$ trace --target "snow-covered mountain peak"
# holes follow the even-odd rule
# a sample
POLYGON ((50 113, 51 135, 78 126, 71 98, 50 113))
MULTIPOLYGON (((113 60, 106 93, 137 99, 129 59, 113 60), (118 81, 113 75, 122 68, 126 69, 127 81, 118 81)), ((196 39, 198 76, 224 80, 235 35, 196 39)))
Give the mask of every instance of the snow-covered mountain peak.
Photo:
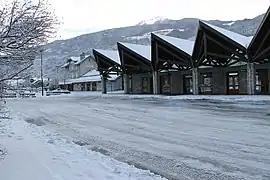
POLYGON ((144 20, 138 23, 137 25, 149 25, 159 23, 161 23, 169 19, 159 16, 146 20, 144 20))

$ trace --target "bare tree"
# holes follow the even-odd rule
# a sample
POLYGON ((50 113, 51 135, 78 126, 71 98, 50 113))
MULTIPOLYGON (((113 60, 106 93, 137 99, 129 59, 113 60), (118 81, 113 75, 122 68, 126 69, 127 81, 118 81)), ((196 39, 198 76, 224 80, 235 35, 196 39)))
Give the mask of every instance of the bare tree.
POLYGON ((53 10, 50 7, 47 0, 11 0, 0 8, 0 83, 3 81, 12 79, 31 67, 35 58, 38 54, 41 47, 46 44, 48 40, 54 36, 58 23, 58 22, 53 10))

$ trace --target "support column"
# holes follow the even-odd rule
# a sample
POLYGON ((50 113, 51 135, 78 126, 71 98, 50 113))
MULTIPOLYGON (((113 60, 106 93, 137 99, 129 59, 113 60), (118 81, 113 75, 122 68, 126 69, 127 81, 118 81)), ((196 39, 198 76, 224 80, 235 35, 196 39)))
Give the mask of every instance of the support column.
POLYGON ((91 82, 90 85, 90 91, 93 91, 92 84, 94 82, 91 82))
POLYGON ((192 71, 192 75, 193 89, 193 95, 198 95, 199 93, 199 89, 198 74, 198 68, 193 68, 192 71))
POLYGON ((106 76, 107 75, 103 74, 102 73, 101 78, 102 92, 102 94, 107 94, 107 87, 106 80, 106 76))
POLYGON ((156 71, 154 71, 153 74, 153 94, 158 94, 158 83, 159 85, 158 80, 159 80, 158 76, 158 72, 156 71))
POLYGON ((85 83, 85 91, 87 91, 87 84, 89 83, 85 83))
POLYGON ((124 85, 124 92, 125 94, 129 94, 129 76, 126 74, 123 75, 124 85))
POLYGON ((255 77, 256 73, 254 63, 247 63, 247 93, 250 95, 254 95, 255 93, 255 84, 256 86, 255 77))

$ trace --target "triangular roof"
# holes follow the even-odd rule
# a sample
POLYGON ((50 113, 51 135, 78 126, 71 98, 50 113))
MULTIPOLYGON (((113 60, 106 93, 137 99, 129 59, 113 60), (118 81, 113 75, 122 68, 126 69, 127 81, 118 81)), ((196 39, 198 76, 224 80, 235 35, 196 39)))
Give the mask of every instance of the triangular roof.
POLYGON ((192 56, 193 66, 199 67, 200 66, 211 66, 218 67, 229 66, 233 63, 240 61, 246 62, 247 60, 246 54, 247 46, 250 42, 251 38, 235 33, 201 21, 200 20, 192 56))
POLYGON ((233 41, 237 43, 246 48, 248 47, 252 39, 252 35, 251 37, 244 36, 240 34, 224 29, 208 23, 202 21, 200 21, 204 24, 208 26, 218 32, 229 38, 233 41))
POLYGON ((127 43, 120 42, 118 43, 124 46, 132 51, 137 54, 141 56, 150 61, 151 59, 151 46, 142 45, 127 43))
POLYGON ((118 51, 110 50, 94 49, 93 48, 93 52, 95 51, 101 54, 107 58, 119 64, 120 66, 120 60, 118 51))
POLYGON ((82 76, 83 77, 87 77, 100 75, 100 73, 95 69, 93 69, 89 71, 82 76))
POLYGON ((270 51, 269 47, 270 41, 270 29, 269 31, 270 23, 270 5, 263 19, 254 36, 248 48, 249 55, 251 58, 253 62, 265 62, 266 59, 269 63, 269 59, 270 61, 269 55, 270 51))
POLYGON ((193 51, 194 45, 194 41, 192 41, 184 39, 177 38, 169 36, 161 35, 154 33, 152 33, 156 36, 157 36, 167 42, 171 44, 175 47, 179 49, 180 49, 185 52, 191 56, 193 51))
POLYGON ((81 59, 73 64, 78 65, 79 65, 85 61, 86 60, 90 58, 92 56, 90 55, 85 55, 85 58, 81 59))

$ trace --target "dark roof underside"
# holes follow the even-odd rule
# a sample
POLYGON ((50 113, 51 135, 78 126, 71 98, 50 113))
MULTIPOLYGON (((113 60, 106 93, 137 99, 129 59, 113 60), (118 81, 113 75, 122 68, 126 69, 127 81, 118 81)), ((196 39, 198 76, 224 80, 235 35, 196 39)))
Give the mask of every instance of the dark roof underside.
POLYGON ((224 67, 229 66, 240 61, 248 61, 245 57, 246 50, 244 47, 230 39, 207 25, 200 21, 196 39, 194 47, 193 56, 192 54, 193 65, 196 67, 203 66, 224 67))
POLYGON ((152 66, 150 60, 147 59, 142 56, 143 55, 138 54, 130 49, 126 47, 120 43, 117 43, 120 59, 123 71, 128 74, 139 73, 152 72, 152 66))
POLYGON ((253 62, 262 63, 266 63, 270 61, 270 6, 267 12, 254 37, 248 49, 253 62))
POLYGON ((111 72, 121 72, 121 66, 113 60, 104 55, 93 49, 93 54, 95 58, 98 68, 98 71, 104 71, 108 73, 111 72))
POLYGON ((155 71, 171 69, 182 70, 189 69, 192 67, 191 56, 185 52, 169 43, 161 38, 152 33, 151 36, 151 41, 152 65, 155 71))

